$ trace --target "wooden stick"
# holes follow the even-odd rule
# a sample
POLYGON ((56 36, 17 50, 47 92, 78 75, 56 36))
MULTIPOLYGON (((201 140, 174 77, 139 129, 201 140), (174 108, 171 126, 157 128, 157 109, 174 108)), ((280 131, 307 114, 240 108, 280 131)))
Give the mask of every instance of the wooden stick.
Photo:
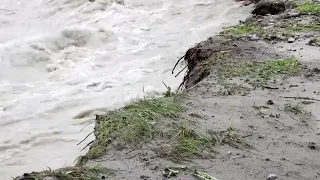
POLYGON ((297 97, 285 96, 287 97, 283 97, 286 98, 298 99, 311 100, 316 101, 320 101, 319 99, 312 98, 308 97, 297 97))

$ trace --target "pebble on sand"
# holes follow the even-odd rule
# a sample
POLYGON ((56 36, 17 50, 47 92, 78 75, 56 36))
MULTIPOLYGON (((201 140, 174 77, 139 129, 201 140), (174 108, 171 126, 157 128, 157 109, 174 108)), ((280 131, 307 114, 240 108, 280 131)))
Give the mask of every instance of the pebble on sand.
POLYGON ((292 38, 290 38, 286 41, 289 43, 291 43, 295 42, 295 39, 291 37, 292 38))
POLYGON ((275 174, 270 174, 267 176, 267 180, 277 180, 277 175, 275 174))

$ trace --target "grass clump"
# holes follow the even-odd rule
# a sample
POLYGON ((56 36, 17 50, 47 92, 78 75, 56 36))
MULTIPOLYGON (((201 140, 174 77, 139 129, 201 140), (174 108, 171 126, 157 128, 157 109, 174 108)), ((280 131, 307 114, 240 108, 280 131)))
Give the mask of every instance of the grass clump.
POLYGON ((222 88, 219 89, 218 94, 219 95, 225 96, 241 94, 242 95, 247 95, 249 93, 250 89, 246 87, 244 87, 235 83, 229 83, 223 82, 222 84, 221 82, 222 88))
POLYGON ((308 43, 308 45, 315 46, 319 47, 320 45, 320 38, 318 37, 314 37, 316 38, 312 38, 308 43))
POLYGON ((305 2, 301 4, 298 4, 297 10, 302 14, 320 15, 320 4, 318 3, 305 2))
POLYGON ((312 23, 308 25, 297 25, 291 28, 290 28, 287 30, 289 34, 291 34, 297 32, 306 32, 319 31, 320 27, 320 24, 312 23))
POLYGON ((164 97, 171 97, 175 95, 174 91, 173 93, 171 87, 167 85, 163 82, 162 82, 164 86, 165 86, 167 90, 163 93, 164 97))
POLYGON ((263 36, 265 33, 264 29, 262 27, 255 25, 251 23, 244 23, 246 24, 237 25, 229 28, 223 31, 222 34, 238 36, 240 35, 244 35, 257 34, 255 35, 263 36))
POLYGON ((195 84, 199 82, 208 76, 209 76, 212 70, 217 64, 221 64, 224 63, 233 57, 231 53, 227 51, 221 51, 213 54, 208 60, 204 61, 199 64, 199 68, 197 72, 198 72, 196 76, 195 83, 195 84))
POLYGON ((160 126, 160 124, 157 124, 161 118, 174 118, 178 116, 181 110, 181 106, 175 97, 171 98, 161 99, 141 100, 137 102, 126 105, 123 109, 111 111, 105 115, 97 116, 96 121, 97 124, 96 129, 96 143, 94 143, 88 152, 86 156, 88 159, 92 159, 97 158, 103 155, 107 150, 108 146, 112 143, 112 146, 122 148, 129 145, 138 144, 150 140, 154 137, 156 130, 156 126, 160 126))
POLYGON ((244 138, 237 133, 233 127, 229 127, 227 130, 223 131, 209 131, 209 133, 213 138, 214 139, 216 144, 222 145, 226 144, 237 149, 251 149, 254 147, 250 145, 250 144, 246 142, 244 138))
POLYGON ((202 158, 208 158, 212 157, 211 153, 216 153, 214 147, 221 145, 225 145, 226 144, 232 147, 239 149, 250 148, 254 148, 250 145, 231 127, 224 131, 215 131, 209 130, 208 133, 209 136, 202 135, 194 130, 186 128, 185 126, 178 125, 177 138, 176 144, 173 147, 172 157, 176 160, 183 160, 186 158, 195 156, 202 158))
POLYGON ((305 114, 304 111, 303 107, 300 106, 299 103, 295 105, 290 104, 292 103, 288 103, 284 105, 284 109, 286 112, 290 112, 296 114, 305 114))
POLYGON ((175 160, 179 160, 192 157, 195 156, 204 158, 205 156, 206 155, 202 152, 205 150, 209 151, 214 152, 214 146, 216 145, 212 138, 202 135, 194 130, 181 125, 175 124, 175 128, 174 132, 175 132, 176 141, 173 145, 173 149, 171 155, 175 160))
POLYGON ((297 75, 300 73, 301 69, 301 64, 299 61, 294 58, 291 58, 287 59, 281 59, 272 61, 262 62, 251 62, 253 61, 243 63, 239 65, 225 65, 220 69, 220 73, 219 74, 222 79, 226 78, 237 77, 247 76, 253 78, 255 78, 255 82, 262 82, 262 83, 273 78, 275 78, 281 75, 287 75, 292 76, 297 75))
POLYGON ((24 173, 24 175, 19 177, 14 178, 14 180, 43 180, 51 177, 57 180, 100 180, 102 176, 107 176, 107 175, 111 176, 114 175, 114 171, 105 168, 99 167, 90 168, 88 167, 66 167, 64 168, 58 169, 53 171, 49 170, 44 171, 40 172, 24 173))

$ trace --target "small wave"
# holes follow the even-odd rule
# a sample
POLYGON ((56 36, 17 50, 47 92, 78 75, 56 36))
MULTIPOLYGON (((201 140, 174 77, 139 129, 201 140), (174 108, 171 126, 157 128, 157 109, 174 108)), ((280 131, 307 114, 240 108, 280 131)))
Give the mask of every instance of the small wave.
MULTIPOLYGON (((63 67, 72 68, 74 62, 80 61, 95 54, 97 48, 98 48, 102 45, 107 43, 109 38, 113 35, 111 31, 104 28, 92 29, 81 27, 75 27, 62 30, 58 35, 51 37, 46 36, 25 42, 21 44, 21 42, 11 43, 4 47, 0 48, 2 52, 0 59, 1 64, 0 71, 5 72, 7 68, 32 68, 40 73, 51 72, 63 67)), ((18 70, 8 71, 4 74, 0 73, 0 80, 2 76, 8 76, 8 73, 21 73, 24 71, 18 70)), ((26 73, 33 73, 28 70, 26 73)))
POLYGON ((107 108, 95 108, 97 109, 92 109, 83 111, 78 114, 72 118, 75 119, 81 119, 89 117, 91 117, 95 114, 102 114, 107 112, 108 111, 110 110, 107 108))

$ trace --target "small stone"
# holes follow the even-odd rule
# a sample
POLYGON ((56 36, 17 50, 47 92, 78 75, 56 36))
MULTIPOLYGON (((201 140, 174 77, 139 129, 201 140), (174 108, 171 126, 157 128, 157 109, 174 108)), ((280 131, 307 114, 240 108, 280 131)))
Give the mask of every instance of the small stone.
POLYGON ((200 118, 201 120, 202 116, 200 114, 196 113, 190 113, 189 116, 196 117, 196 118, 200 118))
POLYGON ((289 43, 291 43, 295 42, 295 39, 291 37, 292 38, 290 38, 286 41, 289 43))
POLYGON ((277 175, 275 174, 270 174, 267 176, 267 180, 277 180, 277 175))
POLYGON ((320 73, 320 69, 318 68, 313 68, 313 70, 312 71, 316 73, 320 73))
POLYGON ((259 36, 258 36, 255 34, 247 36, 249 37, 251 41, 256 41, 260 39, 259 36))
POLYGON ((270 158, 267 158, 264 160, 269 161, 270 161, 270 158))
POLYGON ((28 173, 25 173, 24 172, 23 177, 29 177, 32 176, 28 173))
POLYGON ((299 87, 299 85, 296 85, 292 84, 288 86, 290 87, 288 88, 295 87, 299 87))
POLYGON ((157 167, 159 166, 155 165, 151 167, 150 166, 150 170, 157 170, 159 168, 157 167))
POLYGON ((267 105, 273 105, 275 103, 271 100, 268 100, 267 103, 267 105))
POLYGON ((309 143, 308 147, 312 150, 315 150, 316 148, 316 143, 314 142, 309 142, 309 143))
POLYGON ((141 175, 140 178, 141 179, 145 180, 150 179, 150 177, 145 175, 141 175))

